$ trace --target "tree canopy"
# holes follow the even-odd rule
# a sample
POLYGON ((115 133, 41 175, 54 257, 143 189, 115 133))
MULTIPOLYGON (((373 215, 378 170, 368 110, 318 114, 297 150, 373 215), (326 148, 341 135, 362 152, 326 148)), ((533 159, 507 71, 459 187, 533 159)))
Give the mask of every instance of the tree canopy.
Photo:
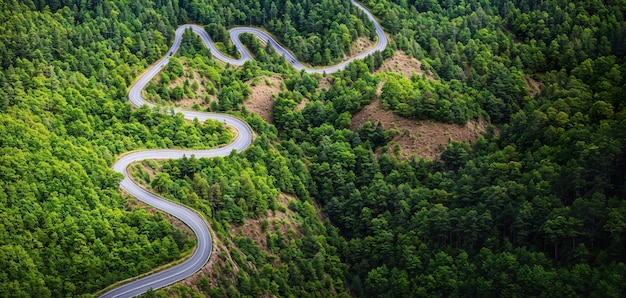
MULTIPOLYGON (((222 158, 149 161, 132 166, 133 177, 151 190, 192 207, 206 216, 220 241, 214 269, 209 276, 200 276, 192 287, 180 285, 146 295, 222 296, 589 296, 618 297, 626 293, 626 187, 626 147, 624 5, 621 1, 398 1, 376 0, 364 3, 381 21, 393 41, 387 51, 350 64, 344 71, 320 76, 297 72, 257 39, 241 38, 258 59, 238 68, 217 63, 196 39, 186 34, 180 52, 144 92, 152 100, 163 105, 178 104, 187 97, 203 97, 207 106, 198 109, 232 113, 246 119, 258 135, 248 151, 222 158), (352 128, 352 117, 378 97, 386 108, 404 117, 461 124, 482 116, 494 125, 474 142, 451 142, 436 160, 400 157, 385 151, 395 133, 374 121, 352 128), (273 123, 267 123, 243 107, 256 77, 279 75, 285 87, 274 96, 273 123), (427 76, 404 77, 384 71, 372 74, 397 49, 419 59, 427 76), (531 77, 542 84, 531 93, 531 77), (202 85, 191 82, 196 70, 202 85)), ((164 108, 131 108, 125 97, 138 73, 166 53, 178 23, 201 22, 225 51, 235 55, 224 30, 235 25, 264 26, 299 57, 317 65, 340 61, 358 36, 373 36, 372 28, 348 1, 130 1, 3 1, 0 5, 0 248, 0 296, 38 297, 90 295, 117 281, 149 271, 190 251, 194 242, 159 213, 126 198, 118 189, 119 176, 109 168, 118 155, 133 149, 177 147, 208 148, 228 143, 234 134, 219 122, 188 122, 164 108)))

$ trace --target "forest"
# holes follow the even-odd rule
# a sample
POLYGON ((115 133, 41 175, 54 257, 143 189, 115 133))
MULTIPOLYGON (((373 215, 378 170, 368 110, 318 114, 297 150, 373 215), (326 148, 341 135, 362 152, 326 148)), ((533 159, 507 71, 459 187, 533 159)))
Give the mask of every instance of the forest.
POLYGON ((216 235, 213 266, 196 274, 189 282, 144 294, 157 297, 355 296, 359 297, 540 296, 621 297, 626 291, 626 114, 623 96, 626 91, 626 5, 625 1, 483 0, 416 1, 374 0, 362 3, 378 18, 392 41, 385 51, 350 64, 344 71, 319 76, 295 71, 261 41, 243 36, 243 41, 257 58, 238 68, 215 61, 194 35, 186 33, 183 44, 166 69, 145 90, 146 97, 162 107, 131 109, 126 93, 136 76, 167 52, 177 25, 190 22, 202 24, 225 53, 236 56, 225 30, 238 25, 264 27, 303 61, 315 66, 338 63, 359 37, 373 38, 373 27, 348 1, 318 0, 223 1, 219 0, 79 1, 6 1, 0 3, 0 246, 0 296, 21 297, 97 296, 105 287, 184 257, 193 249, 195 240, 165 215, 134 201, 118 189, 121 176, 110 167, 123 152, 147 148, 211 148, 231 142, 235 134, 220 122, 191 122, 169 112, 169 107, 182 105, 186 98, 199 99, 190 109, 226 112, 246 120, 257 134, 251 148, 222 158, 148 161, 131 166, 134 178, 150 190, 201 212, 216 235), (352 128, 353 116, 378 99, 387 111, 411 120, 459 124, 482 118, 492 125, 474 141, 450 141, 438 158, 404 157, 390 149, 395 132, 373 121, 352 128), (270 85, 268 77, 279 78, 269 123, 246 107, 256 85, 270 85), (399 50, 420 61, 425 74, 406 77, 380 67, 399 50), (531 90, 529 80, 540 81, 540 90, 531 90))

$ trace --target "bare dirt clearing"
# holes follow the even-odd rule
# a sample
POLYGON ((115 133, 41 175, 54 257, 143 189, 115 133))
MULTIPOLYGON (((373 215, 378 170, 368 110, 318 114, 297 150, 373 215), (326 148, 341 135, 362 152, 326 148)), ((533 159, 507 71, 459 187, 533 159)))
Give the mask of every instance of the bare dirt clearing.
POLYGON ((306 98, 303 98, 299 104, 298 102, 298 105, 293 109, 296 111, 298 111, 304 109, 304 108, 309 101, 310 103, 310 100, 306 98))
POLYGON ((345 61, 350 59, 359 54, 364 52, 368 49, 373 47, 375 44, 373 41, 366 37, 359 37, 351 44, 350 49, 350 55, 346 55, 345 54, 341 61, 345 61))
MULTIPOLYGON (((203 97, 208 94, 205 88, 205 82, 206 78, 202 78, 199 73, 198 70, 194 69, 190 71, 190 69, 186 61, 182 61, 185 76, 180 77, 173 81, 169 84, 168 89, 172 90, 171 89, 177 86, 184 87, 185 81, 186 79, 191 87, 195 82, 198 86, 198 89, 194 92, 197 96, 191 97, 187 94, 184 95, 183 99, 176 101, 169 101, 176 106, 186 108, 192 108, 196 104, 200 105, 201 107, 206 108, 210 105, 204 101, 203 97)), ((212 95, 213 100, 216 100, 216 96, 212 95)))
MULTIPOLYGON (((383 72, 395 72, 400 73, 405 77, 409 78, 414 74, 421 75, 426 73, 421 69, 422 62, 417 59, 410 57, 402 51, 396 51, 394 55, 390 58, 386 59, 381 66, 375 73, 375 74, 383 72)), ((432 74, 427 74, 427 78, 434 79, 432 74)))
POLYGON ((541 92, 541 89, 543 85, 542 83, 534 79, 529 76, 525 75, 524 78, 524 82, 526 86, 529 90, 529 94, 534 97, 537 93, 541 92))
POLYGON ((233 249, 234 244, 230 241, 226 244, 218 238, 211 228, 211 233, 213 240, 213 248, 212 255, 202 269, 189 277, 180 282, 180 284, 193 288, 199 291, 199 281, 206 277, 211 288, 212 287, 217 287, 219 278, 229 278, 234 280, 239 269, 239 267, 232 257, 230 253, 233 249), (224 268, 233 268, 230 270, 224 270, 224 268))
POLYGON ((331 87, 332 83, 330 80, 331 76, 330 75, 326 75, 326 77, 322 77, 319 81, 318 87, 315 92, 319 92, 324 89, 328 89, 331 87))
POLYGON ((475 141, 481 133, 485 131, 489 124, 483 118, 479 121, 472 120, 463 125, 451 124, 436 122, 428 120, 415 120, 402 117, 394 114, 390 111, 385 111, 379 99, 377 99, 353 116, 352 121, 351 129, 355 130, 362 126, 366 121, 371 121, 375 123, 380 121, 384 129, 394 129, 399 132, 393 139, 389 147, 388 153, 394 152, 397 143, 399 150, 398 154, 402 157, 409 157, 415 154, 426 159, 434 160, 438 158, 443 151, 451 141, 475 141))
POLYGON ((273 123, 272 113, 274 102, 272 95, 277 95, 281 91, 282 79, 275 76, 269 77, 260 77, 256 86, 252 86, 253 79, 246 82, 250 87, 252 91, 248 99, 244 102, 244 106, 247 110, 259 115, 268 123, 273 123))

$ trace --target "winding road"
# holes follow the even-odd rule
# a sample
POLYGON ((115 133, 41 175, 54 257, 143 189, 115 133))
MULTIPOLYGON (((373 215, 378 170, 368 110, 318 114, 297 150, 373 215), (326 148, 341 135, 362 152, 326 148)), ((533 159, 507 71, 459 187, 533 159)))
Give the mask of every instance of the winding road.
MULTIPOLYGON (((185 119, 203 121, 214 119, 234 128, 237 132, 237 138, 226 146, 208 150, 168 149, 145 150, 128 153, 120 157, 113 166, 114 170, 123 174, 124 178, 120 183, 120 187, 131 195, 142 201, 176 217, 189 226, 198 239, 196 249, 190 258, 175 266, 122 285, 105 293, 100 297, 130 297, 139 295, 151 289, 158 289, 182 280, 200 270, 211 256, 212 248, 212 239, 206 222, 195 212, 179 204, 167 200, 147 191, 132 181, 128 174, 127 169, 131 163, 148 159, 175 159, 193 155, 197 158, 205 157, 228 156, 233 150, 240 152, 246 149, 252 142, 252 132, 249 126, 243 121, 235 117, 224 114, 201 112, 176 109, 173 111, 182 113, 185 119)), ((133 106, 139 107, 143 105, 154 106, 142 97, 141 92, 145 87, 160 71, 168 62, 170 56, 176 53, 180 45, 184 31, 190 29, 201 37, 206 47, 210 49, 211 53, 214 58, 233 65, 242 65, 247 60, 253 59, 252 55, 244 47, 239 39, 239 35, 243 33, 253 34, 265 42, 269 42, 279 55, 283 55, 294 68, 312 73, 329 73, 344 69, 351 62, 356 59, 361 59, 375 52, 384 50, 387 45, 387 38, 382 28, 370 12, 361 5, 351 0, 352 4, 361 9, 374 24, 378 38, 378 43, 372 48, 350 59, 339 64, 322 68, 312 68, 306 67, 272 37, 262 30, 246 27, 237 27, 230 30, 230 38, 241 54, 241 59, 234 59, 223 54, 219 51, 211 40, 208 34, 200 25, 182 25, 176 31, 174 43, 165 56, 138 78, 134 85, 130 88, 128 97, 133 106)))

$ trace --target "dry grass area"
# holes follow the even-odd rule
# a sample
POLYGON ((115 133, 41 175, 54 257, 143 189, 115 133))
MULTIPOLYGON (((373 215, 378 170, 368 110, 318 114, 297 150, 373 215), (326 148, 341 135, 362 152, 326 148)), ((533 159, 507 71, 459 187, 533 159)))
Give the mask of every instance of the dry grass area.
MULTIPOLYGON (((410 157, 414 154, 432 160, 437 159, 451 141, 475 141, 486 129, 490 125, 483 119, 470 121, 463 125, 442 123, 428 120, 415 120, 402 117, 384 109, 378 98, 361 111, 353 116, 351 129, 356 130, 368 121, 376 122, 380 121, 384 129, 393 129, 397 131, 386 152, 396 154, 402 157, 410 157)), ((401 51, 397 51, 391 58, 386 59, 380 69, 374 73, 389 72, 400 73, 409 79, 413 74, 421 75, 426 74, 427 78, 435 80, 432 73, 425 73, 421 68, 421 60, 410 57, 401 51)), ((527 83, 536 87, 541 87, 533 80, 527 77, 527 83)), ((380 94, 384 79, 378 86, 378 94, 380 94)))
POLYGON ((324 89, 328 90, 331 86, 332 84, 330 75, 325 76, 327 77, 322 77, 318 82, 318 87, 315 92, 319 92, 323 90, 324 89))
POLYGON ((527 75, 525 75, 524 78, 524 82, 529 91, 529 94, 534 97, 537 93, 541 92, 541 89, 543 85, 542 83, 534 79, 527 75))
POLYGON ((311 101, 307 98, 303 98, 299 104, 298 102, 298 104, 294 109, 295 111, 299 111, 303 109, 304 109, 304 108, 308 102, 310 102, 311 101))
MULTIPOLYGON (((387 72, 391 72, 400 73, 405 77, 409 78, 414 74, 421 75, 425 73, 421 68, 421 61, 415 58, 410 57, 402 51, 396 51, 393 56, 385 60, 379 69, 374 73, 387 72)), ((431 79, 434 79, 433 75, 429 73, 427 77, 431 79)))
POLYGON ((323 77, 319 80, 318 85, 318 89, 315 91, 317 92, 321 91, 323 89, 328 89, 332 86, 331 77, 330 75, 325 76, 327 77, 323 77))
POLYGON ((295 233, 295 237, 298 238, 302 236, 302 234, 299 229, 299 223, 294 212, 288 208, 289 204, 296 199, 288 194, 281 193, 279 200, 279 204, 283 206, 285 211, 276 210, 272 212, 268 210, 268 213, 258 219, 246 218, 245 223, 241 226, 232 226, 230 230, 230 234, 251 239, 258 246, 269 253, 269 249, 267 245, 266 238, 267 233, 262 228, 264 220, 267 220, 269 224, 267 230, 268 232, 273 233, 280 232, 286 239, 290 229, 292 229, 295 233))
POLYGON ((355 56, 364 52, 375 45, 374 41, 373 41, 366 37, 359 37, 351 44, 350 49, 350 54, 348 55, 344 55, 344 56, 341 61, 345 61, 350 59, 355 56))
POLYGON ((239 267, 229 252, 235 249, 235 244, 231 241, 226 244, 217 238, 217 236, 213 233, 213 229, 209 228, 213 239, 213 250, 211 256, 208 261, 199 271, 187 278, 177 283, 195 289, 198 293, 202 290, 198 288, 198 283, 202 278, 207 277, 210 287, 218 287, 218 280, 226 275, 229 279, 234 280, 239 269, 239 267), (224 268, 228 267, 232 268, 232 272, 227 273, 219 271, 219 268, 224 268))
POLYGON ((450 124, 424 120, 415 120, 402 117, 394 114, 390 111, 384 110, 380 101, 377 99, 353 116, 352 121, 351 129, 355 130, 362 126, 365 122, 370 121, 375 122, 380 121, 384 129, 394 129, 399 132, 393 139, 389 148, 388 153, 394 153, 396 143, 400 150, 398 153, 400 157, 409 157, 415 154, 426 159, 434 160, 438 158, 443 151, 451 141, 473 141, 477 139, 480 134, 486 130, 488 124, 483 118, 479 121, 470 121, 465 125, 450 124))
POLYGON ((281 78, 274 76, 270 77, 260 77, 257 86, 252 86, 253 79, 246 82, 250 87, 252 91, 248 99, 244 102, 244 106, 247 110, 259 115, 268 123, 273 123, 272 113, 274 102, 272 95, 277 95, 281 90, 281 86, 282 82, 281 78))

